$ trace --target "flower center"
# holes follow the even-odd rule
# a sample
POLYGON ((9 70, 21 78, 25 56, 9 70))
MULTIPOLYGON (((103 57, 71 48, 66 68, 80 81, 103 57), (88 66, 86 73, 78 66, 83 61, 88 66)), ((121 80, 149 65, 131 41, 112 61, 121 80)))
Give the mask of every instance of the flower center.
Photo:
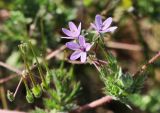
POLYGON ((80 50, 84 52, 86 52, 86 49, 82 46, 80 46, 80 50))
POLYGON ((103 31, 102 30, 104 26, 105 25, 101 24, 100 27, 99 31, 103 31))
POLYGON ((77 31, 73 30, 72 30, 73 33, 77 31))

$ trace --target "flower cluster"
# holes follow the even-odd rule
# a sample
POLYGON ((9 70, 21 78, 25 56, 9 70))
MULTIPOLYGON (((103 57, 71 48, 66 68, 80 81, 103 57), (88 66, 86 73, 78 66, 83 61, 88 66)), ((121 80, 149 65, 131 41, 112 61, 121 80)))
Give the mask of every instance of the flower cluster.
POLYGON ((87 53, 90 49, 92 45, 90 43, 86 43, 84 36, 80 35, 78 38, 78 43, 72 42, 67 42, 66 45, 69 49, 74 50, 76 51, 70 56, 71 61, 72 60, 75 60, 79 58, 80 56, 81 62, 85 62, 86 61, 87 53))
MULTIPOLYGON (((72 39, 72 41, 66 43, 66 47, 70 49, 75 51, 75 53, 74 51, 70 57, 70 60, 75 60, 79 58, 80 58, 81 62, 86 62, 87 57, 87 53, 91 48, 93 44, 89 43, 86 43, 85 37, 82 35, 81 34, 81 22, 78 27, 72 22, 69 22, 69 29, 62 28, 63 33, 68 36, 63 37, 61 38, 72 39)), ((102 17, 100 15, 96 15, 95 20, 95 22, 93 23, 91 23, 91 27, 97 32, 100 34, 103 33, 110 32, 114 32, 117 27, 116 26, 110 27, 110 26, 112 22, 112 18, 110 17, 103 22, 102 21, 102 17)))

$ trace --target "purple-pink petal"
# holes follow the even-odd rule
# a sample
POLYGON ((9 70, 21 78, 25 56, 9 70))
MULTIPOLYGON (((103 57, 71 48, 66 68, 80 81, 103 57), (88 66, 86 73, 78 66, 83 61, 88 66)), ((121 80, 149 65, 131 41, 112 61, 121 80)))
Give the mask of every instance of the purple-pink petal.
POLYGON ((72 42, 67 42, 66 44, 67 48, 71 49, 72 50, 77 50, 81 47, 76 43, 72 42))
POLYGON ((73 32, 73 36, 77 38, 80 34, 80 31, 76 30, 78 31, 73 32))
POLYGON ((95 24, 91 23, 91 25, 90 23, 91 27, 95 29, 96 30, 97 30, 97 26, 96 28, 95 24))
POLYGON ((67 29, 63 28, 62 29, 62 30, 66 35, 70 37, 71 35, 72 37, 72 32, 67 29))
POLYGON ((80 21, 78 28, 79 33, 80 35, 81 27, 81 23, 80 21))
POLYGON ((73 22, 69 22, 69 27, 71 31, 77 31, 77 27, 76 26, 73 22))
POLYGON ((100 30, 102 26, 102 17, 100 15, 96 15, 95 19, 95 23, 98 29, 100 30))
POLYGON ((85 52, 81 52, 81 62, 85 63, 83 62, 85 62, 87 57, 87 53, 85 52))
POLYGON ((87 52, 88 51, 91 49, 92 45, 93 44, 87 43, 86 44, 86 48, 85 46, 87 52))
POLYGON ((73 53, 72 54, 70 57, 70 60, 75 60, 79 58, 80 56, 81 58, 81 51, 76 51, 73 53))
POLYGON ((86 44, 84 36, 81 35, 78 37, 79 41, 79 45, 83 47, 85 47, 86 44))
POLYGON ((112 22, 112 18, 110 17, 108 18, 103 22, 103 26, 102 30, 104 30, 108 28, 111 24, 112 22))
POLYGON ((110 27, 112 22, 112 17, 107 18, 104 22, 102 22, 102 18, 101 15, 96 15, 95 19, 95 23, 91 23, 91 27, 93 28, 99 33, 113 32, 114 32, 117 27, 116 26, 110 27))
POLYGON ((102 33, 109 32, 113 32, 118 28, 114 26, 115 27, 110 27, 107 29, 100 32, 102 33))

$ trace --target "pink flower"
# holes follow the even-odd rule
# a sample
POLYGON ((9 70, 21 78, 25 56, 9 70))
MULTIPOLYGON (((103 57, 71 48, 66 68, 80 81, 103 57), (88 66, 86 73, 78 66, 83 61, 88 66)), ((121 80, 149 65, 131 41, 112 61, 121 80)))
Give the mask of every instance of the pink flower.
POLYGON ((107 18, 103 23, 102 21, 102 17, 100 15, 96 15, 95 19, 95 23, 91 23, 91 27, 93 28, 99 33, 113 32, 118 28, 116 26, 110 27, 112 22, 112 18, 111 17, 107 18))
POLYGON ((92 45, 90 43, 86 43, 85 39, 81 34, 78 38, 78 43, 72 42, 67 42, 66 45, 69 49, 76 51, 75 52, 74 51, 70 57, 70 60, 75 60, 79 58, 80 58, 81 62, 85 62, 87 58, 87 53, 90 49, 92 45))
POLYGON ((67 35, 67 37, 63 37, 61 38, 71 39, 75 39, 79 37, 81 30, 81 22, 79 25, 77 29, 76 25, 72 22, 69 22, 69 30, 64 28, 62 28, 62 31, 65 32, 63 33, 67 35))

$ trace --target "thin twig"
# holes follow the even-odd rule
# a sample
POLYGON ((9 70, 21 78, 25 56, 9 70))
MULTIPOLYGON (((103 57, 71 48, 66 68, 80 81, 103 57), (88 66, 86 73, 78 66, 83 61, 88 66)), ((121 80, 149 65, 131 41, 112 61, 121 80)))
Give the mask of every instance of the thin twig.
POLYGON ((14 72, 18 74, 16 75, 12 75, 5 78, 0 79, 0 84, 1 84, 8 81, 9 80, 10 80, 20 75, 21 75, 22 71, 19 70, 10 65, 5 63, 1 61, 0 62, 0 66, 1 66, 8 69, 9 70, 14 72))
POLYGON ((103 105, 107 103, 111 103, 109 102, 113 100, 114 99, 110 96, 105 96, 92 102, 88 104, 82 106, 70 112, 71 113, 82 113, 84 111, 98 107, 103 105))
POLYGON ((4 78, 0 79, 0 84, 2 84, 18 76, 15 74, 8 76, 4 78))
POLYGON ((56 50, 50 53, 50 54, 46 56, 46 60, 49 60, 55 56, 60 52, 64 50, 65 48, 66 50, 66 46, 64 45, 62 46, 56 50))
POLYGON ((7 64, 2 62, 1 60, 0 62, 0 66, 4 67, 12 71, 18 73, 16 74, 21 75, 22 72, 19 70, 7 64))
POLYGON ((142 71, 146 70, 147 67, 149 67, 147 66, 155 62, 160 56, 160 50, 156 55, 151 58, 146 64, 142 65, 140 69, 132 76, 137 77, 135 76, 139 75, 139 73, 144 72, 142 71))
POLYGON ((17 86, 13 96, 15 97, 21 84, 23 79, 22 76, 17 86))
POLYGON ((100 70, 98 66, 97 66, 95 62, 93 62, 93 64, 100 73, 100 70))
POLYGON ((120 49, 134 51, 142 51, 142 47, 138 45, 132 44, 123 43, 110 41, 107 41, 106 43, 106 47, 116 49, 120 49))
POLYGON ((4 110, 0 109, 0 113, 27 113, 25 112, 15 111, 11 110, 13 111, 9 110, 4 110))

